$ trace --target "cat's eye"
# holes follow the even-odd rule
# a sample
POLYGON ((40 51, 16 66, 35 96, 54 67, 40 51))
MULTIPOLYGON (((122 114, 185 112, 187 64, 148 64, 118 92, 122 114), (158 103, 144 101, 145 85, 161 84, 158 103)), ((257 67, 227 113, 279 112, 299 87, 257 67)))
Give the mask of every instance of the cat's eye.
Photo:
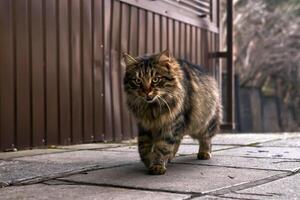
POLYGON ((139 84, 141 83, 141 79, 135 79, 135 81, 138 85, 139 84))
POLYGON ((159 77, 155 77, 152 81, 154 83, 158 83, 160 79, 159 77))

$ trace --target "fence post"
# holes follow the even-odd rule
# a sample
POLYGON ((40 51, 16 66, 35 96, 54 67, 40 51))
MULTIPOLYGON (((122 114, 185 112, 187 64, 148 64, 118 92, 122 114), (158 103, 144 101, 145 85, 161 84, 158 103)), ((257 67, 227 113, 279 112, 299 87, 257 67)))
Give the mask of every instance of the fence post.
POLYGON ((227 115, 227 123, 232 127, 230 127, 233 131, 235 128, 235 102, 234 81, 235 83, 234 76, 233 53, 233 2, 232 0, 228 0, 227 3, 227 54, 227 111, 226 109, 227 115))

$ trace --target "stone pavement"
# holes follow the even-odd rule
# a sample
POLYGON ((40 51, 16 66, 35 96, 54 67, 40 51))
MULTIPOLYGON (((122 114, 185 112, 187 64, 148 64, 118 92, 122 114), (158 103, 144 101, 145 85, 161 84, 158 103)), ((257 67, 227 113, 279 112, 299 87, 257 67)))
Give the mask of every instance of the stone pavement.
POLYGON ((185 138, 179 150, 177 158, 168 166, 167 174, 160 176, 154 176, 148 175, 146 170, 139 160, 136 144, 129 142, 106 144, 100 143, 66 146, 59 146, 48 149, 41 149, 12 152, 0 153, 0 200, 21 199, 53 199, 57 200, 124 199, 211 199, 280 199, 285 200, 300 199, 300 133, 283 134, 220 134, 213 139, 213 159, 205 161, 197 160, 196 155, 198 148, 198 143, 189 138, 185 138))

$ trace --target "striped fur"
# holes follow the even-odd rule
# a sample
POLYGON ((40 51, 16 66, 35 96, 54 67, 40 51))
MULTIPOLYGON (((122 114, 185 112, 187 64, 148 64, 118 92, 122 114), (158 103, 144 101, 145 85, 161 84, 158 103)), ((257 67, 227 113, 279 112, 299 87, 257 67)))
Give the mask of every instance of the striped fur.
POLYGON ((139 130, 138 145, 141 159, 149 170, 150 174, 165 174, 167 163, 174 157, 178 149, 180 142, 184 135, 189 135, 193 138, 199 140, 200 145, 198 155, 198 159, 209 159, 211 156, 211 138, 219 131, 219 127, 222 119, 222 109, 219 92, 216 81, 198 66, 193 65, 187 62, 181 60, 177 60, 169 55, 168 51, 163 51, 162 53, 148 56, 134 58, 130 55, 124 54, 124 58, 126 65, 126 71, 124 79, 124 88, 126 93, 128 106, 131 111, 138 121, 139 130))

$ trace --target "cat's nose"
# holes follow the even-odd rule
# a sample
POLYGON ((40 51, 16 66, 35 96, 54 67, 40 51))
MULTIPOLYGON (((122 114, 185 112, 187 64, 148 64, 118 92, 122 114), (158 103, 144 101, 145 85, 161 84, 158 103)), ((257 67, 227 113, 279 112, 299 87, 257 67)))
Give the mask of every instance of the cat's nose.
POLYGON ((151 86, 144 86, 144 88, 143 88, 146 95, 150 95, 148 94, 152 93, 152 89, 151 86))
POLYGON ((149 89, 145 91, 145 95, 148 96, 153 96, 153 91, 150 89, 149 89))

